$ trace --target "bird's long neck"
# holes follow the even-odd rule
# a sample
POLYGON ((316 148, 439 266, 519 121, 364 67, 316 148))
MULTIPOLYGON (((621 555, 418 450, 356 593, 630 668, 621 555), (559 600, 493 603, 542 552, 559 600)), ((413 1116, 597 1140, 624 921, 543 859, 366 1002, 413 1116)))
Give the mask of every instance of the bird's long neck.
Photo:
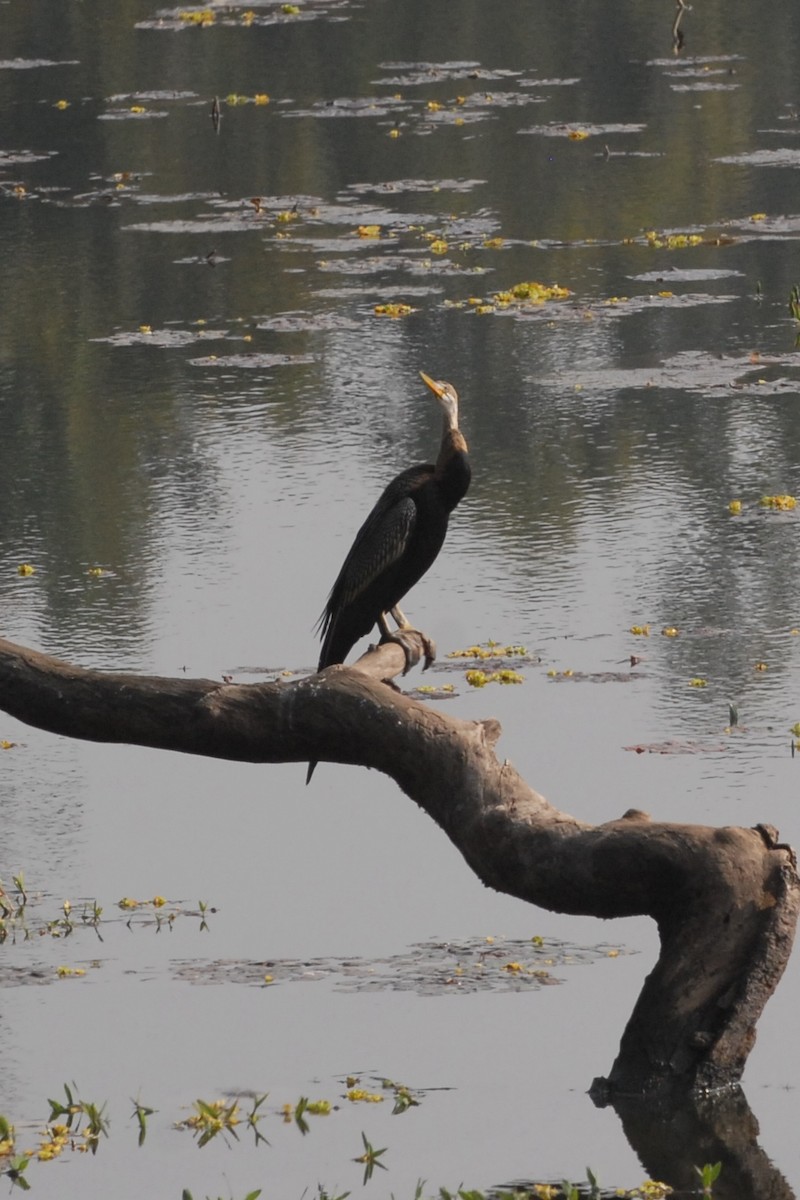
POLYGON ((440 449, 435 468, 435 478, 438 484, 438 490, 448 510, 452 511, 466 493, 469 486, 471 474, 469 463, 467 443, 457 424, 457 419, 446 414, 440 449))
POLYGON ((436 465, 436 476, 441 476, 454 456, 467 453, 468 449, 466 441, 458 426, 457 416, 450 413, 444 413, 442 439, 436 465))
POLYGON ((442 475, 452 457, 458 454, 467 454, 467 439, 455 423, 451 423, 449 418, 445 418, 445 426, 441 434, 441 443, 437 460, 437 475, 442 475))

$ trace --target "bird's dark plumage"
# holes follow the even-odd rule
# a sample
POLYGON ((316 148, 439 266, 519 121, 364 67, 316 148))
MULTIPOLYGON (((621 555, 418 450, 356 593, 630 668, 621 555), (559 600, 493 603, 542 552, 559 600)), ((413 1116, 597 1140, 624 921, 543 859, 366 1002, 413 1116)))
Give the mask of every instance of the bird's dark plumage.
POLYGON ((444 410, 444 428, 437 464, 422 464, 408 468, 391 481, 358 532, 332 590, 320 622, 323 641, 318 670, 343 661, 354 644, 397 605, 434 562, 444 542, 450 514, 469 489, 470 469, 466 443, 458 427, 458 398, 452 386, 423 377, 444 410))
MULTIPOLYGON (((356 536, 330 594, 319 624, 323 640, 318 670, 343 661, 356 642, 378 624, 383 637, 390 636, 386 618, 390 611, 398 622, 406 620, 396 607, 434 562, 445 540, 450 514, 468 490, 471 475, 466 442, 458 427, 458 395, 450 383, 434 381, 422 372, 423 381, 432 390, 443 412, 443 433, 437 462, 412 466, 398 475, 385 489, 356 536)), ((316 764, 311 762, 307 777, 308 783, 316 764)))

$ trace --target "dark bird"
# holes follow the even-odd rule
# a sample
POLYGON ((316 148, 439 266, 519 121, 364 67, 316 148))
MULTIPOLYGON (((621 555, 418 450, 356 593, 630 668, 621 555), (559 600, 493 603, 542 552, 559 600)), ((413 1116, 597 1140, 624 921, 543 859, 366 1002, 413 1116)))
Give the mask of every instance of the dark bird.
MULTIPOLYGON (((444 543, 450 514, 468 490, 471 476, 467 444, 458 426, 458 396, 452 384, 432 379, 421 371, 421 378, 434 394, 443 412, 443 433, 437 461, 413 466, 400 473, 385 489, 356 536, 330 594, 318 626, 323 638, 318 670, 343 661, 356 642, 377 624, 383 640, 398 641, 406 652, 407 670, 414 662, 413 648, 403 635, 413 628, 397 605, 430 568, 444 543), (390 613, 399 628, 392 633, 386 618, 390 613)), ((428 667, 436 655, 432 641, 423 636, 428 667)), ((307 783, 316 764, 310 764, 307 783)))

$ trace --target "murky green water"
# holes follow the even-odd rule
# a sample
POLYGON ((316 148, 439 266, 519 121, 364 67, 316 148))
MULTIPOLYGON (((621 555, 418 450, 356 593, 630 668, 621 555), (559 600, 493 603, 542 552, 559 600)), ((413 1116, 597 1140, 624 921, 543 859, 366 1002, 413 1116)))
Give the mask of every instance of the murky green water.
MULTIPOLYGON (((496 637, 542 657, 521 688, 470 692, 458 674, 453 712, 503 719, 502 751, 560 807, 599 822, 635 804, 664 819, 775 824, 796 843, 797 764, 789 754, 800 672, 796 511, 760 507, 760 498, 800 493, 796 332, 787 301, 797 281, 800 11, 710 3, 684 16, 685 52, 671 54, 672 12, 652 4, 329 3, 211 7, 207 25, 144 0, 107 6, 0 3, 0 622, 4 636, 95 666, 249 679, 316 661, 313 626, 357 525, 389 476, 434 451, 439 423, 416 372, 451 379, 459 389, 475 474, 437 565, 408 599, 409 614, 447 650, 496 637), (531 279, 570 291, 562 300, 504 303, 497 294, 531 279), (387 303, 413 308, 401 318, 376 314, 387 303), (740 730, 728 733, 729 704, 738 706, 740 730)), ((484 892, 431 824, 380 777, 323 764, 306 792, 303 767, 248 768, 120 747, 76 745, 0 719, 2 791, 1 879, 22 870, 38 902, 30 928, 60 917, 63 898, 96 897, 109 917, 118 898, 164 896, 196 914, 198 898, 217 909, 202 932, 198 915, 178 915, 172 927, 110 925, 0 946, 2 969, 41 969, 48 986, 3 986, 1 1110, 36 1144, 48 1097, 74 1078, 86 1099, 107 1100, 113 1129, 96 1154, 29 1168, 38 1195, 226 1194, 301 1195, 305 1187, 358 1188, 361 1130, 388 1153, 373 1195, 411 1195, 418 1176, 435 1186, 583 1176, 587 1162, 608 1185, 634 1186, 642 1173, 612 1114, 596 1111, 582 1093, 607 1068, 655 944, 649 924, 562 919, 484 892), (323 981, 259 987, 193 982, 176 964, 226 960, 397 954, 423 939, 501 935, 615 943, 640 952, 560 972, 565 984, 522 995, 339 994, 323 981), (270 1093, 266 1146, 197 1149, 170 1124, 225 1089, 270 1093), (341 1100, 349 1072, 435 1089, 403 1116, 341 1100), (303 1094, 343 1105, 303 1137, 277 1111, 303 1094), (130 1096, 159 1110, 139 1151, 130 1096), (87 970, 80 978, 54 978, 59 964, 87 970)), ((794 1184, 798 1180, 794 969, 765 1013, 746 1080, 766 1151, 794 1184)))

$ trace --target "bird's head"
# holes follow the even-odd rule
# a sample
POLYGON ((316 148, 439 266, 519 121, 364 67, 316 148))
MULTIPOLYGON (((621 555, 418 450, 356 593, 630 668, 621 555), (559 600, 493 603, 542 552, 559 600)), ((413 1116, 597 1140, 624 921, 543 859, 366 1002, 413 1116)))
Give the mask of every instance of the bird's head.
POLYGON ((458 429, 458 394, 452 384, 444 381, 436 381, 423 372, 420 373, 421 378, 434 394, 443 412, 447 427, 451 429, 458 429))

